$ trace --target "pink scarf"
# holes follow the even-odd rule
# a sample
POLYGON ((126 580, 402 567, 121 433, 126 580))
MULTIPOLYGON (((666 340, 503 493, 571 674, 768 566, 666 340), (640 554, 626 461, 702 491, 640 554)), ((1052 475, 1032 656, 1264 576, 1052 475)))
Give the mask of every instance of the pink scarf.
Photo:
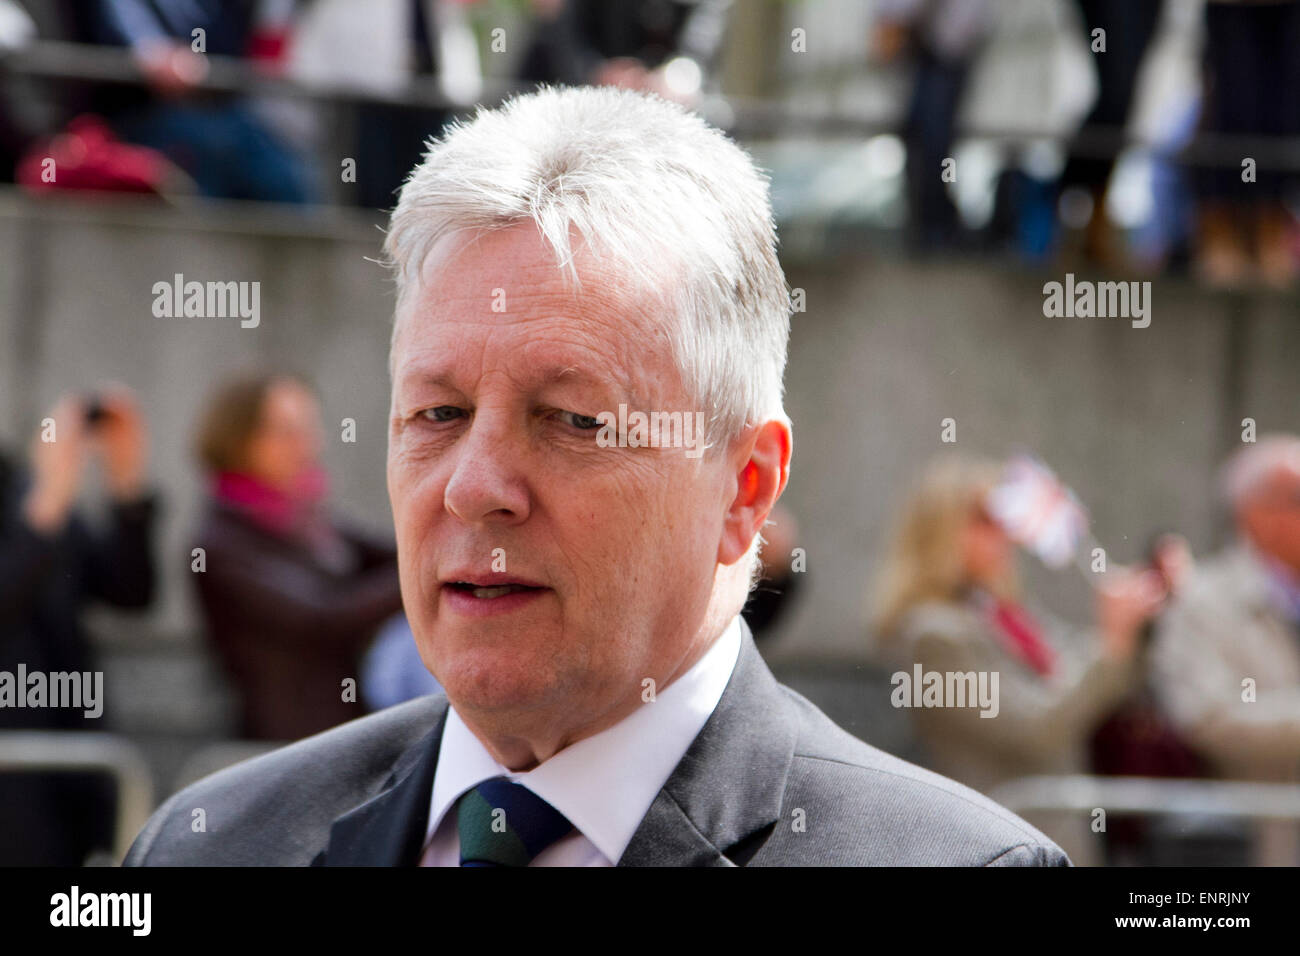
POLYGON ((312 533, 312 528, 320 519, 320 507, 328 491, 328 478, 323 468, 317 467, 304 471, 289 489, 281 489, 270 485, 246 473, 223 471, 216 474, 213 483, 213 494, 216 499, 242 511, 263 528, 277 535, 287 536, 303 532, 312 533))

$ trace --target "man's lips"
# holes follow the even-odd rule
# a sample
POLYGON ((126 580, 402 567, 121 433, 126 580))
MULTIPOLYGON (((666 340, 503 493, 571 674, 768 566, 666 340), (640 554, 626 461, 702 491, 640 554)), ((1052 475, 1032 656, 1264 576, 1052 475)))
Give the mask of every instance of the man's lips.
POLYGON ((509 594, 529 592, 537 592, 546 589, 514 583, 484 586, 468 582, 451 582, 442 586, 445 589, 468 594, 472 594, 475 598, 484 599, 498 598, 509 594))
POLYGON ((542 600, 552 589, 532 580, 508 573, 480 573, 466 572, 451 575, 441 583, 440 592, 447 608, 454 613, 471 618, 493 617, 518 613, 542 600))
POLYGON ((440 586, 443 590, 466 594, 482 600, 490 600, 513 594, 546 590, 546 586, 535 581, 505 572, 455 572, 443 579, 440 586))

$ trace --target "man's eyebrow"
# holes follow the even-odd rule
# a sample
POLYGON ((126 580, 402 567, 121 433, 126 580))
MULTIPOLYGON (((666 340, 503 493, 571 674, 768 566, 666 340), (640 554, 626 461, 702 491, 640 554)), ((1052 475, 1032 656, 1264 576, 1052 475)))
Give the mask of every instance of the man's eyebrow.
POLYGON ((542 376, 542 382, 548 382, 571 380, 580 383, 589 383, 604 384, 585 370, 577 366, 571 365, 565 367, 545 372, 542 376))
POLYGON ((635 391, 630 380, 618 369, 610 368, 607 374, 598 375, 578 366, 571 365, 551 370, 542 371, 539 378, 540 384, 564 383, 569 382, 582 386, 593 386, 601 389, 610 390, 616 395, 620 395, 629 400, 635 391))
POLYGON ((451 374, 449 372, 418 365, 412 365, 398 370, 397 383, 403 385, 421 386, 428 385, 454 387, 451 374))
MULTIPOLYGON (((599 376, 577 365, 564 366, 538 370, 534 382, 540 387, 557 383, 568 383, 614 389, 623 392, 630 391, 630 383, 620 374, 599 376)), ((455 388, 451 370, 415 365, 399 371, 399 384, 414 386, 438 386, 455 388)))

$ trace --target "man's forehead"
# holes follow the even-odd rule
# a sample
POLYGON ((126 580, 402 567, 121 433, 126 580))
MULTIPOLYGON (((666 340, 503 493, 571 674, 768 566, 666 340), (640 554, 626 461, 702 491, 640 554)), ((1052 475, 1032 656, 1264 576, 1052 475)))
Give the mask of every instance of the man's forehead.
POLYGON ((623 391, 644 391, 639 380, 677 372, 667 353, 667 338, 662 332, 663 302, 638 290, 614 270, 584 250, 577 260, 579 286, 567 282, 551 251, 530 224, 485 233, 443 237, 434 245, 422 266, 420 288, 400 303, 392 359, 395 384, 446 383, 495 348, 510 355, 494 357, 494 364, 509 364, 521 370, 517 377, 539 386, 553 382, 618 386, 623 391), (521 361, 503 363, 498 359, 514 357, 521 361))
POLYGON ((420 264, 417 276, 422 298, 442 294, 478 294, 483 285, 522 295, 543 293, 567 296, 591 295, 610 300, 620 299, 632 304, 646 293, 628 278, 628 269, 594 251, 576 231, 570 236, 573 271, 577 273, 579 284, 575 285, 554 249, 544 238, 534 223, 526 221, 494 228, 462 231, 441 236, 429 249, 420 264))
POLYGON ((512 364, 547 370, 547 374, 579 381, 605 378, 604 372, 628 366, 653 374, 666 339, 653 331, 643 315, 602 307, 598 300, 584 297, 579 300, 554 300, 542 294, 515 298, 512 309, 501 314, 479 301, 442 300, 409 308, 399 322, 393 341, 393 365, 395 372, 406 366, 421 366, 487 360, 489 365, 512 364))

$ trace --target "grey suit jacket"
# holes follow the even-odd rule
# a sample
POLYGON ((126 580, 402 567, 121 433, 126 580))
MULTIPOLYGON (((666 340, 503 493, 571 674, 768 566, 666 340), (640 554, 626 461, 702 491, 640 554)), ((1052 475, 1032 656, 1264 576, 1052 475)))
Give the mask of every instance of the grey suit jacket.
MULTIPOLYGON (((812 704, 774 679, 745 628, 737 666, 719 704, 652 804, 619 862, 620 866, 831 865, 1070 865, 1067 856, 1044 834, 975 791, 886 754, 843 731, 812 704)), ((433 778, 448 702, 440 695, 418 699, 355 721, 214 774, 170 797, 144 826, 123 865, 416 865, 421 854, 433 778)))

